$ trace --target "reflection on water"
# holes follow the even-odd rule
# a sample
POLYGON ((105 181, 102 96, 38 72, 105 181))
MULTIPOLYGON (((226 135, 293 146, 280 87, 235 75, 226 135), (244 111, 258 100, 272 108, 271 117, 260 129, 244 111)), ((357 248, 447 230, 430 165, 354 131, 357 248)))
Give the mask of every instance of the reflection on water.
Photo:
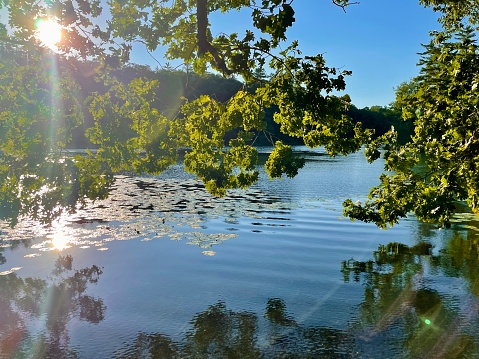
POLYGON ((475 216, 465 213, 456 218, 450 230, 437 231, 433 226, 408 219, 392 230, 382 231, 372 225, 344 220, 341 203, 345 198, 362 199, 381 171, 381 164, 368 165, 361 154, 331 159, 317 153, 309 156, 305 167, 296 178, 270 182, 262 172, 259 183, 247 191, 231 191, 226 198, 212 199, 201 184, 175 166, 158 177, 119 176, 110 199, 93 203, 47 228, 26 220, 14 229, 0 225, 0 358, 394 358, 479 358, 479 225, 475 216))
POLYGON ((288 312, 284 301, 278 298, 269 298, 263 313, 260 317, 252 312, 236 312, 227 308, 224 302, 209 306, 205 311, 196 314, 189 324, 189 328, 184 337, 181 341, 175 341, 166 335, 159 333, 139 333, 136 338, 115 354, 116 358, 268 358, 348 358, 355 357, 354 346, 354 338, 351 333, 325 327, 306 327, 297 322, 288 312))
POLYGON ((212 198, 200 183, 194 180, 165 179, 118 176, 110 198, 106 200, 97 202, 73 215, 66 216, 49 228, 41 226, 28 220, 21 222, 15 229, 11 229, 5 224, 0 229, 0 239, 3 239, 3 247, 22 241, 36 241, 30 248, 41 251, 62 250, 71 246, 79 246, 84 249, 94 246, 101 250, 107 249, 107 243, 116 240, 126 240, 138 238, 147 241, 155 238, 168 237, 175 240, 184 240, 205 249, 237 236, 234 232, 239 229, 235 226, 241 217, 255 218, 254 226, 287 226, 288 214, 293 205, 260 190, 234 191, 224 198, 212 198), (220 220, 229 224, 226 233, 212 233, 206 230, 204 223, 213 219, 220 220))
POLYGON ((91 296, 87 294, 88 285, 97 283, 102 272, 100 268, 95 266, 78 270, 73 268, 73 258, 69 255, 57 257, 49 279, 36 278, 32 277, 22 278, 15 273, 0 275, 0 358, 51 358, 76 357, 75 350, 70 348, 67 324, 74 317, 90 323, 98 323, 103 319, 106 308, 102 300, 91 296))
MULTIPOLYGON (((380 341, 384 343, 391 342, 391 347, 383 346, 383 351, 391 350, 397 352, 402 348, 406 357, 423 358, 466 358, 479 357, 479 315, 479 270, 478 238, 469 231, 466 238, 456 232, 453 236, 437 254, 433 254, 432 245, 424 241, 413 246, 396 243, 381 245, 373 254, 373 259, 366 261, 343 260, 342 269, 345 282, 349 282, 352 274, 355 282, 361 282, 364 287, 364 299, 359 308, 359 316, 355 324, 355 330, 365 340, 365 344, 380 341)), ((367 355, 372 355, 365 345, 363 349, 367 355)))
POLYGON ((344 329, 321 326, 305 326, 288 312, 285 302, 278 298, 269 298, 263 313, 229 310, 224 302, 220 302, 195 315, 189 322, 189 327, 182 340, 174 340, 166 334, 141 332, 114 356, 120 358, 319 358, 393 358, 479 358, 479 304, 478 239, 465 238, 456 232, 439 254, 433 254, 433 246, 426 242, 410 246, 395 242, 380 246, 373 254, 373 259, 366 261, 345 260, 341 266, 345 282, 349 282, 353 273, 353 282, 361 282, 363 290, 362 301, 358 308, 358 313, 344 329), (461 279, 464 283, 458 287, 444 283, 446 277, 461 279))

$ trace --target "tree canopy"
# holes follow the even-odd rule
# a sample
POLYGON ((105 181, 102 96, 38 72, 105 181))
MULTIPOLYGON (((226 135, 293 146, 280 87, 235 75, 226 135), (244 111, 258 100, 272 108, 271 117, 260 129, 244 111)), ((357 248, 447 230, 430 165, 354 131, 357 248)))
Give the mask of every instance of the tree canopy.
MULTIPOLYGON (((457 201, 466 201, 471 209, 477 213, 479 203, 478 190, 479 181, 477 169, 479 157, 479 138, 477 134, 479 115, 477 108, 479 101, 478 90, 479 48, 472 28, 465 27, 452 32, 433 33, 430 43, 426 45, 420 62, 421 72, 409 86, 404 85, 397 90, 397 104, 402 107, 403 117, 414 121, 415 131, 410 142, 402 146, 384 137, 386 170, 395 174, 381 176, 381 184, 371 190, 370 200, 363 205, 348 201, 345 212, 351 217, 374 222, 382 227, 396 223, 398 219, 412 212, 420 219, 448 226, 457 206, 457 201)), ((373 146, 366 149, 370 160, 379 155, 378 149, 373 146)), ((386 136, 393 136, 391 131, 386 136)))
MULTIPOLYGON (((414 123, 415 131, 409 142, 399 141, 394 128, 378 136, 347 115, 351 98, 334 94, 345 89, 347 76, 352 72, 327 66, 322 54, 303 56, 297 41, 287 41, 287 30, 296 22, 293 1, 283 0, 148 0, 108 0, 106 15, 101 1, 57 0, 41 3, 31 0, 0 0, 9 13, 8 23, 0 26, 0 50, 2 54, 0 68, 0 217, 15 224, 19 216, 29 215, 49 222, 66 210, 74 210, 79 203, 105 197, 117 171, 158 173, 177 161, 178 150, 187 149, 184 161, 186 170, 196 175, 213 195, 224 195, 228 188, 245 188, 257 180, 257 152, 253 144, 255 136, 266 129, 265 109, 275 107, 274 119, 285 135, 301 139, 309 147, 324 146, 330 155, 351 153, 366 145, 366 155, 371 161, 384 156, 387 171, 364 205, 346 201, 345 213, 352 218, 374 222, 384 228, 412 212, 421 219, 447 225, 455 209, 455 200, 467 200, 473 210, 477 207, 476 148, 477 49, 473 32, 466 24, 476 24, 479 18, 477 1, 419 1, 441 13, 444 32, 434 34, 423 55, 421 75, 412 80, 413 86, 399 88, 395 108, 402 110, 404 119, 414 123), (188 68, 201 75, 210 68, 227 77, 237 77, 248 83, 261 83, 250 92, 246 86, 224 102, 207 95, 194 99, 179 98, 177 108, 164 111, 152 101, 162 85, 158 81, 139 77, 127 82, 119 80, 116 71, 127 64, 133 43, 143 43, 150 52, 164 45, 167 60, 182 60, 188 68), (95 75, 107 90, 83 99, 73 81, 68 81, 76 69, 56 62, 50 50, 43 49, 36 35, 35 21, 52 19, 62 25, 63 38, 55 52, 63 56, 96 61, 95 75), (213 35, 210 29, 211 13, 239 10, 250 10, 254 28, 246 28, 244 33, 213 35), (99 149, 83 157, 65 158, 64 148, 85 114, 82 108, 88 108, 94 122, 85 134, 99 149), (257 77, 266 66, 273 75, 266 81, 257 77), (24 54, 22 62, 8 56, 16 51, 24 54)), ((290 146, 277 140, 265 166, 269 177, 294 176, 304 163, 293 154, 290 146)), ((344 9, 352 3, 347 0, 333 0, 332 4, 344 9)))

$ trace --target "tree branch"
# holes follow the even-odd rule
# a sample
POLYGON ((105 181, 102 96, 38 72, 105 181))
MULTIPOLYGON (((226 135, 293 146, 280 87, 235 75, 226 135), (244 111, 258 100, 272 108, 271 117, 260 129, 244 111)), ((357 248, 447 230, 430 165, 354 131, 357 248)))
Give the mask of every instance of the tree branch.
POLYGON ((197 0, 197 29, 198 51, 198 55, 201 56, 209 52, 213 57, 216 65, 224 74, 229 75, 233 73, 226 65, 225 61, 221 56, 216 48, 208 41, 207 37, 208 21, 208 17, 207 0, 197 0))
POLYGON ((348 2, 344 4, 339 3, 341 2, 344 2, 344 0, 332 0, 332 3, 337 6, 341 8, 342 8, 343 11, 346 12, 346 10, 345 8, 350 5, 357 4, 359 4, 359 2, 348 2))

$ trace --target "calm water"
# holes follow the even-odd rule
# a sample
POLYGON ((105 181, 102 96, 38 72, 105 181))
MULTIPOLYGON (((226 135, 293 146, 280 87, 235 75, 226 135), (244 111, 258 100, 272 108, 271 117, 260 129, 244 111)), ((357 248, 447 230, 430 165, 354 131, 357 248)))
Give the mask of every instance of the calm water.
POLYGON ((0 228, 0 358, 391 358, 479 358, 478 226, 473 216, 462 214, 450 230, 438 230, 409 218, 388 231, 342 218, 342 201, 347 198, 363 200, 383 169, 380 162, 369 166, 361 154, 330 159, 319 150, 307 155, 307 164, 296 178, 269 181, 263 173, 257 186, 245 191, 234 191, 222 199, 211 198, 199 183, 175 166, 159 177, 118 177, 115 189, 108 200, 98 202, 46 229, 26 220, 12 231, 4 224, 0 228))

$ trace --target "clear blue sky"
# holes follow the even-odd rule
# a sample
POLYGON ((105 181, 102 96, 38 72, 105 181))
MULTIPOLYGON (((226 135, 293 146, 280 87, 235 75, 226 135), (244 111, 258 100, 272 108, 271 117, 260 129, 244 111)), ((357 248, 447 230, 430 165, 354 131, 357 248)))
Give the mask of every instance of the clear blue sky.
POLYGON ((419 59, 417 53, 423 51, 420 43, 429 43, 429 31, 441 29, 436 20, 438 15, 420 6, 417 0, 360 0, 360 4, 348 6, 346 14, 328 1, 313 1, 297 0, 293 3, 296 7, 296 26, 290 33, 290 38, 298 38, 305 53, 323 53, 329 66, 343 67, 354 72, 347 80, 346 93, 350 94, 353 104, 360 108, 375 105, 387 105, 394 100, 394 88, 402 82, 416 76, 418 72, 417 63, 419 59))
MULTIPOLYGON (((292 5, 296 12, 296 22, 287 34, 289 40, 297 39, 304 55, 315 55, 319 53, 324 54, 328 66, 339 67, 352 71, 353 75, 347 79, 347 88, 345 92, 351 96, 353 104, 360 108, 375 105, 387 105, 394 100, 394 88, 402 82, 415 76, 418 72, 417 64, 419 57, 417 53, 422 51, 421 43, 429 42, 428 31, 439 30, 441 26, 436 22, 437 14, 419 5, 417 0, 359 0, 360 4, 348 6, 346 14, 340 8, 332 4, 330 0, 295 0, 292 5)), ((235 12, 225 15, 219 14, 210 18, 213 34, 237 32, 243 35, 246 28, 251 28, 252 22, 247 12, 235 12)), ((135 51, 132 61, 139 63, 146 63, 155 68, 156 64, 144 51, 135 51)), ((165 62, 158 53, 158 61, 165 62)))

